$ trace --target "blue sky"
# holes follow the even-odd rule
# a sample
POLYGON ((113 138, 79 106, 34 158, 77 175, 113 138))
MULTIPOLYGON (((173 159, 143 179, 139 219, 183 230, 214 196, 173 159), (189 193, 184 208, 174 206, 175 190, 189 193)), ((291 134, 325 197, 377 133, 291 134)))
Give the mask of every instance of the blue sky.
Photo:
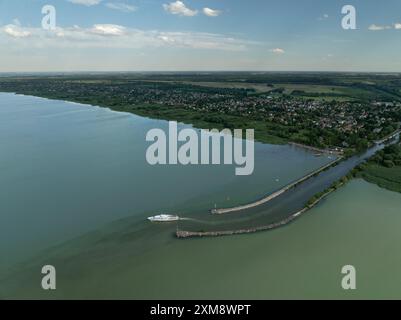
POLYGON ((0 0, 0 72, 25 71, 125 71, 238 70, 279 71, 369 71, 401 72, 401 0, 351 0, 345 1, 329 0, 114 0, 0 0), (344 30, 341 26, 341 9, 346 3, 356 7, 357 30, 344 30), (56 30, 43 30, 41 9, 45 5, 53 5, 56 10, 56 30))

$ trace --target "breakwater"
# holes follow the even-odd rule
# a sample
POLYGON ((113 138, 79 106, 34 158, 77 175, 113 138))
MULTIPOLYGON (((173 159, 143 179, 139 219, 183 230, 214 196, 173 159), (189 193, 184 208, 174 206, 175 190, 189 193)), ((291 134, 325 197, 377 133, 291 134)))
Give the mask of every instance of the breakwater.
MULTIPOLYGON (((280 221, 263 226, 254 227, 250 228, 244 228, 235 230, 213 231, 194 231, 176 230, 176 237, 182 239, 192 238, 213 237, 217 237, 234 235, 247 234, 271 230, 286 226, 304 214, 315 206, 322 200, 337 189, 331 189, 321 196, 313 203, 308 205, 301 210, 280 221)), ((345 183, 342 183, 338 186, 340 187, 345 183)))
POLYGON ((218 214, 218 215, 241 211, 253 208, 259 206, 268 202, 274 199, 303 182, 307 180, 316 175, 340 162, 344 158, 340 157, 335 160, 324 166, 310 173, 294 182, 275 192, 261 199, 251 203, 230 208, 214 209, 210 210, 212 214, 218 214))
POLYGON ((238 227, 234 226, 228 230, 210 231, 193 231, 177 230, 176 235, 179 238, 206 237, 213 237, 233 235, 246 234, 275 229, 287 225, 304 214, 310 209, 316 205, 324 198, 333 192, 345 183, 341 183, 336 187, 331 187, 334 182, 338 181, 358 165, 375 154, 377 151, 382 150, 387 144, 385 143, 393 144, 399 142, 399 130, 393 134, 387 137, 383 143, 375 145, 362 154, 356 155, 338 163, 338 165, 323 172, 324 168, 319 169, 319 172, 315 172, 314 177, 309 179, 303 178, 302 188, 295 188, 283 194, 280 198, 279 207, 276 203, 264 205, 259 209, 271 215, 277 214, 283 216, 283 209, 288 211, 288 216, 282 218, 278 218, 276 222, 275 221, 263 223, 259 225, 250 227, 238 227), (330 189, 317 199, 311 204, 305 206, 306 201, 326 188, 330 189), (292 209, 288 210, 288 207, 285 203, 290 203, 292 209))

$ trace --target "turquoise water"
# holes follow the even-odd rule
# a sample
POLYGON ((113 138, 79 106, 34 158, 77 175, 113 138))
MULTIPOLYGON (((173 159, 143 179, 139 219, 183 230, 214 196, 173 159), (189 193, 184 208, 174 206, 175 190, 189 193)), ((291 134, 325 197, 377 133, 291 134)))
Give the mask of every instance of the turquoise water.
MULTIPOLYGON (((305 151, 288 146, 256 145, 255 173, 248 177, 234 176, 234 166, 149 166, 144 159, 147 146, 145 139, 146 132, 153 128, 167 128, 167 122, 148 119, 129 114, 119 113, 102 108, 5 93, 0 93, 0 168, 1 172, 0 189, 0 271, 43 250, 122 218, 129 217, 135 222, 141 223, 147 216, 166 211, 177 212, 183 216, 205 216, 214 205, 229 206, 251 201, 277 189, 331 160, 324 157, 316 157, 305 151)), ((158 232, 157 227, 146 225, 150 233, 158 232)), ((175 226, 169 226, 172 233, 175 226)))

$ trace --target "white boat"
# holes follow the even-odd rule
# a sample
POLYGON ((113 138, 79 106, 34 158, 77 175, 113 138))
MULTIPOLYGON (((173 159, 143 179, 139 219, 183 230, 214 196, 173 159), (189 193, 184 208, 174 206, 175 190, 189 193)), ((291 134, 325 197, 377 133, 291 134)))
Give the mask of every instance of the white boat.
POLYGON ((152 222, 168 222, 177 221, 181 219, 176 215, 162 214, 160 215, 155 216, 151 217, 148 217, 148 220, 152 222))

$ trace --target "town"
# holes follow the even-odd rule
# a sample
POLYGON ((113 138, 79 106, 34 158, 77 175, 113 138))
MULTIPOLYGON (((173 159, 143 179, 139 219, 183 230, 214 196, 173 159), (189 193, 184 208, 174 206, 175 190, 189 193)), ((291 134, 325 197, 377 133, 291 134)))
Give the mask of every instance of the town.
POLYGON ((355 82, 350 84, 344 81, 354 81, 352 75, 329 75, 325 78, 320 78, 295 75, 221 74, 210 75, 179 75, 130 74, 126 75, 112 74, 80 77, 76 75, 38 77, 0 78, 0 90, 109 107, 114 110, 134 113, 143 116, 168 120, 176 120, 206 129, 255 129, 255 140, 271 143, 284 143, 291 142, 323 149, 337 150, 347 153, 364 150, 376 141, 385 137, 398 129, 401 116, 401 95, 398 88, 399 77, 390 75, 386 78, 370 76, 366 81, 377 81, 376 85, 366 85, 360 80, 361 76, 355 77, 355 82))

